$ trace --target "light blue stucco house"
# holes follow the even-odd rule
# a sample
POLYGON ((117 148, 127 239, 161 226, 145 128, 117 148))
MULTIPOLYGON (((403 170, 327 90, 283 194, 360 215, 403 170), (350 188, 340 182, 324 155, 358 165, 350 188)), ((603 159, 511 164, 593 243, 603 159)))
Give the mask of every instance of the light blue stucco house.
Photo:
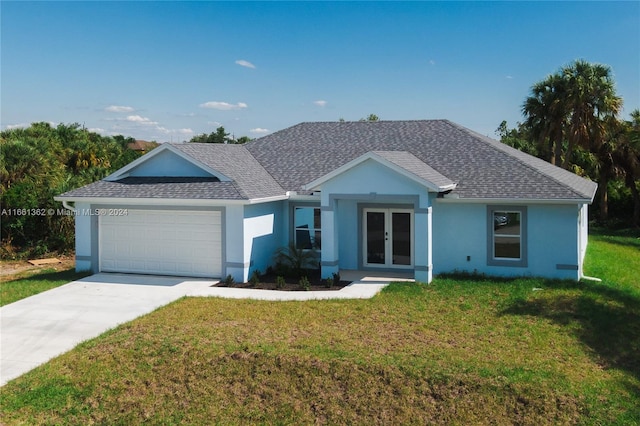
POLYGON ((245 281, 254 270, 266 271, 276 250, 293 241, 297 247, 319 251, 323 278, 341 270, 393 270, 413 273, 417 281, 430 282, 434 274, 456 271, 476 272, 502 276, 535 276, 580 279, 587 243, 587 208, 594 196, 597 184, 446 120, 302 123, 242 145, 202 144, 164 144, 102 180, 55 197, 75 213, 77 270, 208 277, 233 276, 236 281, 245 281))

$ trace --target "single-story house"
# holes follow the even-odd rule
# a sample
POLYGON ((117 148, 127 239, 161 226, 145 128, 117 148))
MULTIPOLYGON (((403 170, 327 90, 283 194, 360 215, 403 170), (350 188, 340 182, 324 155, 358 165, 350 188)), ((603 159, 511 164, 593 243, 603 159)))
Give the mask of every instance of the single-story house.
POLYGON ((236 281, 246 281, 254 270, 264 271, 272 264, 274 251, 292 242, 301 248, 318 251, 323 278, 341 270, 393 270, 413 273, 418 281, 430 282, 434 274, 456 271, 476 272, 502 276, 535 276, 580 279, 587 243, 587 208, 596 193, 595 183, 446 120, 362 122, 305 122, 242 145, 182 143, 164 144, 102 180, 55 197, 75 213, 77 270, 208 277, 233 276, 236 281))

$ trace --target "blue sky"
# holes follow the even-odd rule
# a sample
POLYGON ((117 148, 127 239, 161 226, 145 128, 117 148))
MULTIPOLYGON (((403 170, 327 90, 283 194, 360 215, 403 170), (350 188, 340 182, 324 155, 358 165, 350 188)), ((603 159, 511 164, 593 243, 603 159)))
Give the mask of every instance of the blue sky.
POLYGON ((640 2, 256 2, 0 2, 1 24, 0 126, 3 130, 37 121, 78 123, 106 135, 117 134, 159 142, 189 140, 194 134, 209 133, 221 125, 237 136, 258 137, 304 121, 356 120, 373 113, 386 120, 446 118, 491 137, 503 119, 513 126, 522 119, 520 108, 532 85, 577 58, 609 65, 613 70, 618 94, 624 98, 623 118, 640 106, 640 2))

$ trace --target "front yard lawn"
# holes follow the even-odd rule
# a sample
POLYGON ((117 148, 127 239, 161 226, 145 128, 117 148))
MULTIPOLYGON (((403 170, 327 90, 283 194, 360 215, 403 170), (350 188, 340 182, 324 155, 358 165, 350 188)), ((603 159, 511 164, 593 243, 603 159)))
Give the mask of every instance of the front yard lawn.
POLYGON ((16 301, 36 294, 65 284, 71 281, 77 280, 86 276, 90 275, 90 273, 77 273, 72 269, 57 271, 54 269, 46 269, 28 273, 19 276, 0 283, 0 307, 16 301))
POLYGON ((640 254, 633 237, 612 241, 595 236, 588 250, 587 274, 604 278, 602 283, 587 281, 579 283, 536 279, 501 280, 478 277, 439 277, 430 285, 395 282, 372 300, 292 302, 270 302, 208 298, 185 298, 87 342, 4 386, 0 397, 1 423, 9 424, 248 424, 365 424, 640 424, 640 296, 639 269, 629 274, 620 265, 638 265, 640 254))

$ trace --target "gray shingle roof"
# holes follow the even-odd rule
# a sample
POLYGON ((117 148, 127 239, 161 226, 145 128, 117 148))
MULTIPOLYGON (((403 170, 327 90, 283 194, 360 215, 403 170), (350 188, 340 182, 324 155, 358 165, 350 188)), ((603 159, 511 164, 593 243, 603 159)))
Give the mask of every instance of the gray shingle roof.
POLYGON ((453 192, 464 199, 592 200, 597 184, 446 120, 424 120, 419 121, 342 122, 320 122, 302 123, 242 145, 204 144, 173 144, 172 147, 230 178, 232 182, 220 182, 215 179, 189 178, 126 178, 110 182, 102 181, 65 193, 60 197, 172 198, 183 199, 251 199, 282 196, 288 191, 304 192, 303 187, 364 154, 372 152, 414 174, 439 186, 446 186, 453 182, 457 185, 453 192))
POLYGON ((199 143, 187 143, 185 144, 171 144, 177 149, 225 175, 232 179, 235 186, 244 199, 252 199, 284 195, 285 191, 276 181, 250 153, 244 145, 234 145, 199 143))
POLYGON ((344 122, 322 122, 302 123, 248 143, 246 147, 285 190, 300 191, 303 185, 313 181, 346 163, 370 151, 407 151, 445 177, 457 183, 455 192, 460 198, 535 199, 554 200, 591 199, 597 187, 594 183, 508 147, 499 142, 479 135, 463 127, 445 120, 424 120, 418 121, 344 122))
POLYGON ((216 178, 162 177, 128 177, 115 181, 108 181, 102 180, 68 192, 61 196, 68 197, 94 197, 117 198, 154 198, 197 199, 218 199, 239 200, 244 198, 232 182, 221 182, 216 178))
POLYGON ((400 167, 418 177, 432 183, 438 187, 447 187, 451 186, 455 183, 445 176, 441 174, 409 152, 403 151, 374 151, 375 154, 400 167))

